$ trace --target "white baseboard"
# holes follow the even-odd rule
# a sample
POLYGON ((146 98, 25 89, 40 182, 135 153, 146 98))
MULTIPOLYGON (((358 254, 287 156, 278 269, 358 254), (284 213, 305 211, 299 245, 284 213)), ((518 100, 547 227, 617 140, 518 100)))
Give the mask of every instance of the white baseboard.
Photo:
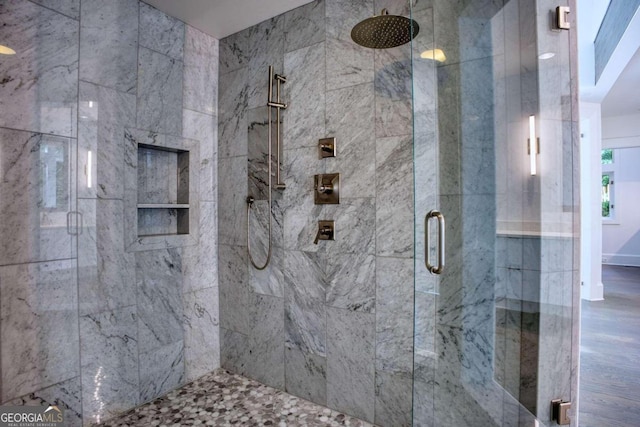
POLYGON ((593 286, 591 291, 591 295, 590 296, 589 301, 603 301, 604 299, 604 287, 602 282, 599 282, 593 286))
POLYGON ((640 267, 640 255, 620 254, 604 254, 604 252, 602 256, 603 260, 603 264, 609 265, 628 266, 640 267))

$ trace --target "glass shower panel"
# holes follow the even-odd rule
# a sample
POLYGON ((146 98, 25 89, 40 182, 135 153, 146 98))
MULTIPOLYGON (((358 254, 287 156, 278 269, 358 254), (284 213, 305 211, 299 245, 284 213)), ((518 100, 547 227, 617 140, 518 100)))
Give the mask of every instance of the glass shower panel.
POLYGON ((575 400, 576 332, 577 263, 574 259, 576 213, 575 121, 571 84, 573 76, 570 33, 551 28, 556 5, 540 0, 488 1, 436 1, 413 3, 412 17, 420 25, 420 33, 413 43, 415 226, 415 261, 414 425, 551 425, 551 399, 575 400), (425 266, 425 250, 433 264, 437 258, 438 228, 432 223, 429 239, 425 236, 425 215, 435 208, 445 216, 445 266, 442 275, 431 275, 425 266))

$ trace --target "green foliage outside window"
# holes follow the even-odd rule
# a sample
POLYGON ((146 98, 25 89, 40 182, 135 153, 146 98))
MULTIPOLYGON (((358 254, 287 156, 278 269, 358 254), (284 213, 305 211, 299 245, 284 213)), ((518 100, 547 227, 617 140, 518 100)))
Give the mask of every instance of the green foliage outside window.
POLYGON ((610 215, 610 175, 606 174, 602 174, 602 217, 609 217, 610 215))
POLYGON ((601 151, 601 163, 604 164, 609 164, 613 163, 613 150, 611 149, 605 149, 601 151))

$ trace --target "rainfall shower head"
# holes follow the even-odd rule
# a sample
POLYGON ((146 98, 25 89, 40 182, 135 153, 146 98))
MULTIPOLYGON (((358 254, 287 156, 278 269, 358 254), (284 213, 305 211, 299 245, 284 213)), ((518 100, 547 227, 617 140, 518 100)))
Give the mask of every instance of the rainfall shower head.
POLYGON ((351 33, 352 40, 362 46, 375 49, 383 49, 395 47, 405 44, 412 40, 419 33, 419 26, 416 21, 403 16, 389 15, 386 9, 382 9, 380 15, 369 18, 355 25, 351 33))

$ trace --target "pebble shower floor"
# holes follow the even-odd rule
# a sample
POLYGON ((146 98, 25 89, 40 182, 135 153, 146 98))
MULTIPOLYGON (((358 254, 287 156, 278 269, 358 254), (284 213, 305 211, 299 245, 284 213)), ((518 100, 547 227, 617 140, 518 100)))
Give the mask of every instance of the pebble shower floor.
POLYGON ((374 427, 371 424, 299 398, 238 375, 222 370, 218 370, 165 395, 100 425, 106 427, 157 426, 161 427, 196 426, 261 426, 288 427, 343 426, 374 427))

